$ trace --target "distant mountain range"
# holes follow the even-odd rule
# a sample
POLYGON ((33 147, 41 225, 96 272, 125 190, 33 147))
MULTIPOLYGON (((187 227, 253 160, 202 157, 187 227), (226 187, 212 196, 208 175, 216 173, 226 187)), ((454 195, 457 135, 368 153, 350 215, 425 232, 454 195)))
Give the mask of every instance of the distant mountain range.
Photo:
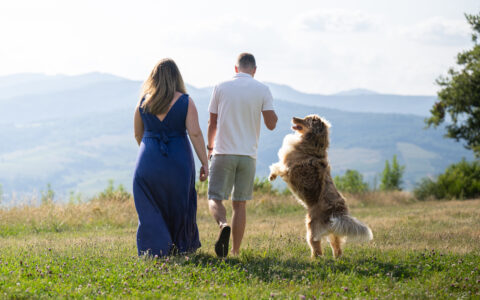
POLYGON ((371 90, 359 88, 355 89, 353 89, 345 91, 342 91, 334 95, 341 96, 353 96, 374 95, 379 94, 376 92, 371 90))
MULTIPOLYGON (((65 198, 70 191, 88 196, 102 190, 110 178, 130 189, 132 174, 138 148, 134 139, 132 125, 134 108, 138 101, 141 83, 108 74, 90 73, 78 76, 30 74, 20 74, 0 77, 0 183, 7 199, 14 198, 19 200, 43 189, 49 182, 59 196, 65 198)), ((397 154, 401 163, 406 165, 404 188, 410 189, 420 178, 440 173, 450 164, 458 161, 463 157, 473 159, 472 154, 454 141, 443 138, 443 128, 425 130, 424 119, 436 98, 432 96, 404 96, 379 94, 368 90, 353 90, 332 95, 304 94, 285 85, 267 83, 272 91, 279 120, 277 129, 271 132, 262 127, 257 164, 257 176, 268 175, 268 166, 277 159, 277 152, 285 135, 290 133, 290 119, 294 116, 303 116, 314 113, 324 116, 332 123, 330 157, 333 175, 342 174, 348 169, 357 169, 371 183, 378 180, 386 160, 397 154)), ((197 105, 202 128, 206 137, 207 108, 212 88, 186 87, 197 105)))
POLYGON ((331 95, 307 94, 297 91, 285 85, 280 85, 271 83, 267 83, 276 99, 307 105, 336 109, 352 112, 380 113, 403 114, 408 114, 420 116, 428 116, 431 108, 436 100, 436 96, 409 96, 382 94, 377 93, 373 91, 362 89, 357 89, 341 92, 331 95))
MULTIPOLYGON (((382 94, 366 89, 355 89, 344 91, 331 95, 309 94, 298 91, 286 85, 282 85, 268 82, 266 82, 270 89, 275 99, 311 106, 336 109, 351 112, 381 113, 402 114, 408 114, 425 117, 430 114, 430 110, 436 100, 436 96, 411 96, 382 94)), ((211 86, 206 88, 193 88, 192 95, 198 95, 202 97, 210 95, 212 90, 211 86)))

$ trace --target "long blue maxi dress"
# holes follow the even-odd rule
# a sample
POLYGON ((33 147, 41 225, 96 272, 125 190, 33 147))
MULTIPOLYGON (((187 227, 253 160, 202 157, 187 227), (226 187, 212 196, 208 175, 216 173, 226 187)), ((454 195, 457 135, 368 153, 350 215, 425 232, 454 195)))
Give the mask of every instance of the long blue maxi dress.
POLYGON ((137 233, 137 246, 139 255, 147 254, 162 256, 178 253, 192 252, 201 246, 196 222, 197 196, 195 188, 195 166, 191 146, 187 137, 185 124, 189 99, 188 95, 183 94, 173 105, 162 121, 155 115, 146 112, 140 107, 140 112, 144 127, 144 133, 137 160, 133 182, 133 190, 135 206, 138 214, 139 222, 137 233))

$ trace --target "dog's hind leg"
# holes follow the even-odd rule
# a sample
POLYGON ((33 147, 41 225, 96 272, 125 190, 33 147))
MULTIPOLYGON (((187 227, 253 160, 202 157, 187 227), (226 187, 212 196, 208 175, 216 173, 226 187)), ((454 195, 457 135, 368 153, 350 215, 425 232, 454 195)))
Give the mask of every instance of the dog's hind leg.
POLYGON ((333 254, 334 258, 338 258, 343 254, 342 249, 343 243, 344 245, 345 238, 343 237, 338 236, 334 234, 331 234, 328 236, 328 240, 332 249, 333 254))
POLYGON ((314 258, 318 257, 323 255, 321 245, 321 238, 316 234, 317 229, 314 224, 316 224, 314 222, 310 221, 309 217, 307 215, 306 230, 307 231, 306 238, 308 243, 311 249, 311 257, 314 258))

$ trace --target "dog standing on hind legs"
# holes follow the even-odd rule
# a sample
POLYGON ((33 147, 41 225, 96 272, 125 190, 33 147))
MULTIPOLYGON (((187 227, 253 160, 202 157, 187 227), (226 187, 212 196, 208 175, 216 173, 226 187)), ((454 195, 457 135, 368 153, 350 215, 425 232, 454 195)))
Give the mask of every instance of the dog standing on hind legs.
POLYGON ((306 238, 311 250, 311 257, 322 256, 321 237, 327 237, 333 252, 334 258, 342 256, 342 249, 347 238, 360 241, 367 241, 372 239, 373 235, 369 227, 350 215, 344 198, 336 188, 331 176, 327 155, 327 149, 329 145, 329 122, 315 115, 310 115, 302 119, 297 117, 292 119, 294 134, 287 135, 284 139, 283 144, 278 153, 279 162, 271 165, 269 178, 271 182, 278 176, 282 177, 301 204, 307 208, 306 224, 307 234, 306 238))

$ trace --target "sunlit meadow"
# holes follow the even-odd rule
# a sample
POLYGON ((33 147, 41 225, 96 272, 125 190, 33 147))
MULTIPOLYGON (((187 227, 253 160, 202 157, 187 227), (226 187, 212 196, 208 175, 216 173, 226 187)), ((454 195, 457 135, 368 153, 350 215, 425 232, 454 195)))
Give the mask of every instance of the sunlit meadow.
POLYGON ((406 192, 375 192, 348 196, 352 214, 370 225, 374 233, 374 241, 364 244, 347 243, 344 257, 334 260, 326 243, 324 257, 312 261, 304 235, 304 210, 292 196, 275 193, 257 193, 254 200, 248 203, 248 223, 241 256, 224 259, 215 258, 213 244, 218 233, 216 225, 208 214, 205 195, 199 195, 198 222, 203 247, 197 253, 163 258, 137 257, 135 239, 137 218, 132 198, 125 192, 117 189, 103 194, 87 202, 60 204, 49 203, 37 204, 32 200, 30 204, 0 209, 0 298, 98 297, 167 298, 289 298, 312 299, 325 297, 342 298, 480 298, 480 276, 480 219, 480 200, 432 202, 417 202, 406 192))

